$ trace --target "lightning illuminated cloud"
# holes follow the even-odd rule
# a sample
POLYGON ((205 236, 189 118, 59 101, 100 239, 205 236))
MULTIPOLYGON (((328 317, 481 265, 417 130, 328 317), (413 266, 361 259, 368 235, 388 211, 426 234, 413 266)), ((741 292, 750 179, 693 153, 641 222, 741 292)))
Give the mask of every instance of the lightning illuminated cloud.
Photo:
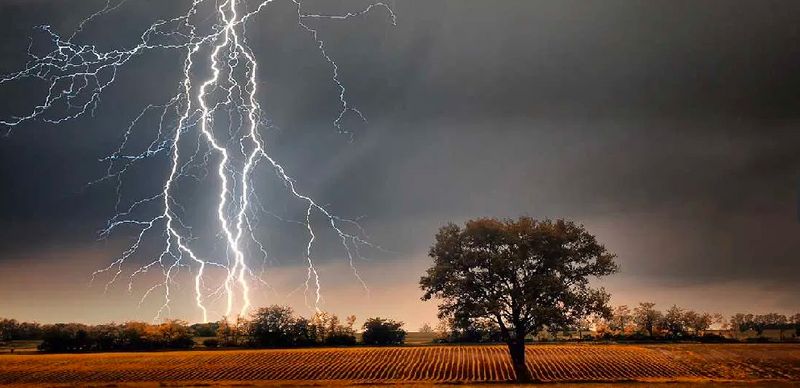
MULTIPOLYGON (((45 54, 38 54, 31 46, 28 53, 30 60, 23 69, 0 78, 0 85, 30 79, 43 80, 48 90, 42 101, 24 114, 0 120, 0 124, 10 134, 28 122, 36 121, 56 124, 96 114, 105 89, 110 87, 132 59, 156 50, 172 50, 183 55, 182 79, 177 80, 177 91, 168 101, 143 107, 139 114, 125 126, 120 145, 101 161, 107 164, 106 174, 89 185, 112 182, 117 194, 115 213, 99 233, 103 239, 122 227, 135 229, 133 243, 108 265, 94 272, 91 277, 107 276, 106 290, 127 272, 127 262, 140 253, 143 245, 152 240, 160 241, 159 253, 127 274, 129 291, 133 292, 134 280, 148 271, 160 271, 162 280, 143 291, 141 302, 157 292, 163 293, 163 302, 155 315, 157 320, 169 309, 178 272, 186 268, 192 270, 194 301, 205 323, 212 313, 209 304, 218 299, 224 300, 224 316, 247 314, 252 305, 250 294, 254 284, 269 285, 253 268, 255 263, 268 260, 268 249, 259 239, 254 227, 263 211, 254 184, 260 168, 270 170, 283 185, 288 196, 304 206, 305 219, 295 222, 303 225, 307 233, 305 248, 306 278, 304 288, 309 306, 319 311, 322 300, 320 276, 314 266, 315 217, 324 220, 323 227, 336 233, 355 279, 369 292, 356 267, 360 246, 380 247, 365 240, 363 231, 355 221, 340 218, 302 191, 298 182, 269 151, 269 144, 263 134, 269 123, 259 103, 258 61, 247 41, 247 24, 277 0, 246 1, 242 0, 193 0, 185 12, 174 18, 156 21, 144 30, 134 47, 104 51, 91 44, 77 44, 76 38, 87 24, 111 12, 120 11, 126 0, 115 2, 108 0, 103 8, 83 20, 69 37, 64 38, 48 26, 38 26, 52 49, 45 54), (213 177, 215 184, 204 184, 205 189, 216 191, 215 223, 225 247, 221 256, 199 248, 191 226, 183 221, 185 212, 177 188, 183 180, 204 181, 213 177), (121 198, 126 175, 135 167, 157 155, 166 155, 169 164, 168 173, 160 190, 123 207, 121 198), (157 127, 143 152, 129 152, 129 145, 151 114, 157 117, 157 127), (207 275, 210 267, 222 270, 225 279, 211 286, 207 275), (213 15, 213 23, 206 23, 207 14, 213 15)), ((340 110, 331 125, 339 131, 352 136, 342 123, 348 112, 365 121, 363 113, 348 103, 346 89, 339 76, 339 67, 329 53, 318 31, 307 24, 308 19, 339 21, 363 16, 374 11, 383 11, 394 26, 396 17, 388 5, 377 2, 357 12, 335 15, 306 13, 299 0, 291 0, 297 10, 297 24, 309 34, 331 71, 331 81, 338 90, 340 110)))

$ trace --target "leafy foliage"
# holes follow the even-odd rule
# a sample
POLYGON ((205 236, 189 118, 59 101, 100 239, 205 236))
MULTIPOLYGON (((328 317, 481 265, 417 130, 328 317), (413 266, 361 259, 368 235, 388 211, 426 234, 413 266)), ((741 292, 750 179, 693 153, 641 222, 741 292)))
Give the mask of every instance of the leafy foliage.
POLYGON ((455 320, 481 318, 493 320, 500 328, 502 338, 508 343, 517 376, 521 381, 529 378, 524 362, 524 338, 545 328, 553 330, 573 325, 586 316, 592 314, 609 315, 608 303, 609 295, 602 289, 595 289, 589 286, 589 278, 610 275, 617 270, 613 255, 580 225, 564 220, 538 220, 522 216, 518 220, 485 218, 467 221, 463 229, 452 223, 440 228, 429 254, 435 262, 419 282, 424 292, 422 300, 440 299, 439 318, 452 316, 455 320))
POLYGON ((369 345, 398 345, 404 343, 406 332, 401 328, 405 323, 378 317, 368 319, 363 326, 364 331, 362 335, 362 343, 369 345))
POLYGON ((119 325, 114 323, 92 326, 75 323, 45 325, 42 329, 42 342, 39 347, 42 351, 55 352, 108 351, 117 350, 148 350, 172 348, 177 349, 184 349, 194 347, 192 332, 185 321, 175 320, 168 320, 163 323, 155 325, 142 322, 129 322, 119 325))
POLYGON ((638 330, 642 332, 646 332, 650 337, 654 337, 654 332, 663 318, 663 316, 661 312, 655 309, 655 304, 651 302, 642 302, 634 309, 633 316, 633 320, 636 325, 638 330))
POLYGON ((40 324, 33 322, 19 322, 14 319, 0 319, 0 341, 25 340, 31 340, 40 339, 41 335, 41 330, 42 328, 40 324))
POLYGON ((334 346, 355 345, 356 341, 354 325, 356 316, 349 316, 343 325, 337 315, 324 312, 318 312, 309 319, 295 316, 293 309, 287 306, 272 305, 268 307, 258 309, 249 320, 239 316, 235 321, 229 323, 227 319, 220 321, 218 335, 220 342, 226 346, 283 347, 329 345, 334 346))
POLYGON ((291 307, 274 305, 272 306, 258 309, 253 315, 250 325, 250 334, 253 345, 264 347, 280 347, 293 346, 302 341, 295 327, 297 321, 293 315, 293 311, 291 307))

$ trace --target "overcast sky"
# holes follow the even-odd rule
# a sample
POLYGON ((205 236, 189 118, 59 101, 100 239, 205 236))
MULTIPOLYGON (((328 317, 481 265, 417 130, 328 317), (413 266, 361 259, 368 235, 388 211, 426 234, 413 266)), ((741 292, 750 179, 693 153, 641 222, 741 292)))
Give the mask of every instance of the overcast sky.
MULTIPOLYGON (((425 254, 439 225, 481 216, 565 217, 582 223, 617 255, 622 271, 604 282, 617 304, 654 300, 664 309, 674 304, 716 312, 800 310, 800 290, 797 281, 800 252, 800 130, 797 123, 800 112, 800 3, 793 1, 451 1, 391 1, 398 22, 394 27, 383 9, 345 22, 313 21, 339 67, 349 100, 365 114, 369 123, 347 122, 356 133, 351 141, 331 127, 338 110, 337 91, 328 67, 308 35, 295 25, 296 10, 290 1, 278 1, 248 25, 248 39, 259 61, 262 106, 275 128, 268 130, 272 149, 302 187, 339 215, 361 219, 372 240, 393 252, 368 252, 368 261, 358 262, 372 291, 369 297, 359 290, 340 251, 324 244, 317 256, 323 272, 326 307, 342 315, 389 315, 408 322, 411 330, 436 317, 433 302, 421 302, 417 282, 429 261, 425 254)), ((114 150, 127 124, 147 103, 163 103, 177 88, 182 57, 167 51, 132 61, 104 97, 95 115, 62 124, 27 123, 0 141, 0 315, 44 321, 150 319, 157 301, 136 310, 141 291, 128 295, 124 283, 103 295, 102 287, 87 285, 90 271, 109 262, 131 237, 123 233, 98 243, 96 232, 113 212, 113 185, 84 187, 105 172, 98 159, 114 150)), ((65 34, 105 1, 0 1, 0 74, 22 67, 35 25, 47 24, 65 34)), ((133 0, 88 26, 77 40, 103 48, 131 46, 147 24, 181 9, 179 2, 133 0)), ((259 229, 268 241, 276 242, 278 262, 270 267, 275 290, 259 294, 259 303, 292 303, 302 314, 307 312, 293 292, 304 276, 301 252, 292 245, 303 238, 295 226, 274 222, 259 229)), ((0 84, 1 119, 26 112, 45 90, 41 83, 0 84)), ((364 8, 365 1, 308 2, 303 7, 318 13, 340 13, 364 8)), ((124 200, 133 200, 157 180, 147 171, 133 175, 124 200)), ((191 308, 178 306, 175 314, 196 321, 191 308)), ((271 211, 291 211, 287 204, 268 200, 271 211)), ((156 175, 166 167, 152 164, 156 175)))

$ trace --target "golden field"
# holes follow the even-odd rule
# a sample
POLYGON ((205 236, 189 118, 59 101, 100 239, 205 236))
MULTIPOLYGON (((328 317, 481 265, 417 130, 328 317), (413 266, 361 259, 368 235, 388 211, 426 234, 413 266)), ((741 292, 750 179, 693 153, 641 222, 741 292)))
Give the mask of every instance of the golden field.
MULTIPOLYGON (((0 384, 23 385, 138 383, 154 383, 170 385, 184 385, 235 382, 258 385, 265 384, 282 384, 459 383, 501 382, 513 380, 514 376, 505 347, 499 345, 477 346, 432 346, 373 348, 368 347, 267 350, 206 350, 163 352, 40 355, 0 355, 0 384)), ((680 344, 646 345, 557 344, 553 345, 532 345, 527 348, 528 365, 535 379, 545 382, 686 382, 719 381, 758 382, 800 381, 800 344, 680 344)))

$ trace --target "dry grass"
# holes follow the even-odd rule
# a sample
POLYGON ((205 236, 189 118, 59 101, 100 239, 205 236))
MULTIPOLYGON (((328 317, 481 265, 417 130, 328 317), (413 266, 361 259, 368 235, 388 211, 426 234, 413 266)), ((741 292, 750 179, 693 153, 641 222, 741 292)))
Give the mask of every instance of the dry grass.
MULTIPOLYGON (((514 375, 504 346, 426 346, 422 347, 299 349, 285 350, 243 350, 51 355, 0 355, 0 384, 68 384, 157 383, 169 385, 244 382, 251 384, 304 384, 435 383, 467 383, 513 381, 514 375)), ((800 345, 756 344, 705 345, 545 345, 529 346, 527 350, 528 364, 533 376, 543 382, 609 382, 632 381, 646 382, 753 381, 800 381, 800 345)))

